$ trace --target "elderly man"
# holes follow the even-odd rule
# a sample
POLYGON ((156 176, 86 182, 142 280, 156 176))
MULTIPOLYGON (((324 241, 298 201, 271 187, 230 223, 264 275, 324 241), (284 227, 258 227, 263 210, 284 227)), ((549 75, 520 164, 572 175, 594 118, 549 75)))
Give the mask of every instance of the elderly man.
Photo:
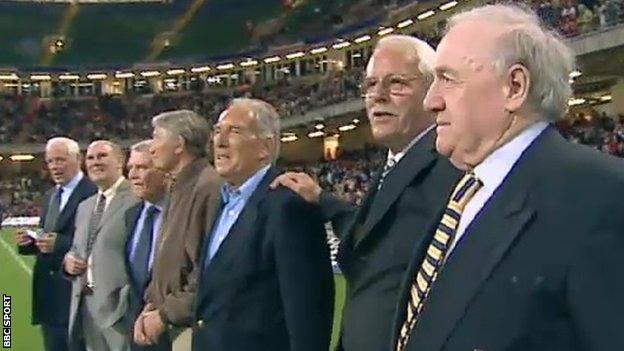
POLYGON ((128 231, 125 225, 124 216, 125 212, 138 202, 130 190, 130 185, 122 174, 124 159, 123 153, 118 145, 106 140, 98 140, 89 145, 86 156, 86 166, 89 177, 97 186, 98 192, 81 203, 78 208, 76 216, 76 231, 72 246, 64 259, 64 272, 72 281, 72 294, 69 319, 69 334, 73 349, 83 340, 87 350, 102 351, 111 350, 128 350, 130 343, 128 332, 129 327, 124 317, 126 312, 130 288, 125 266, 124 251, 128 231))
POLYGON ((222 182, 206 158, 210 133, 210 128, 206 120, 192 111, 180 110, 164 113, 156 116, 151 120, 154 128, 150 152, 155 167, 169 174, 172 183, 158 250, 152 271, 152 279, 146 291, 146 304, 143 312, 136 320, 134 330, 134 341, 141 345, 156 344, 169 325, 174 350, 189 350, 191 339, 190 335, 199 268, 198 257, 203 239, 215 217, 219 207, 219 189, 222 182))
POLYGON ((335 231, 341 239, 338 259, 348 285, 342 325, 341 346, 348 351, 379 351, 391 344, 392 322, 401 280, 408 266, 411 253, 415 246, 427 241, 425 234, 427 227, 445 201, 442 197, 449 193, 453 184, 459 177, 459 172, 446 160, 435 152, 434 114, 423 110, 422 102, 433 77, 434 50, 427 44, 416 38, 400 35, 389 35, 379 41, 368 64, 362 88, 374 140, 389 150, 386 163, 373 183, 363 204, 354 217, 347 206, 319 188, 306 174, 284 174, 277 181, 296 191, 309 201, 319 204, 327 220, 332 220, 335 231))
POLYGON ((273 107, 264 101, 249 99, 236 99, 221 115, 213 130, 215 169, 226 181, 221 190, 222 211, 210 230, 202 251, 202 270, 196 303, 196 322, 193 334, 193 350, 297 351, 304 350, 316 351, 328 349, 332 325, 333 297, 333 281, 328 247, 325 241, 322 219, 319 210, 285 188, 269 192, 269 185, 278 173, 272 166, 279 156, 279 116, 273 107))
POLYGON ((535 15, 515 6, 495 5, 476 8, 450 18, 447 32, 438 48, 435 79, 425 99, 425 107, 437 114, 437 150, 466 172, 428 233, 432 235, 429 245, 415 254, 405 283, 396 323, 394 349, 402 350, 624 350, 624 277, 621 271, 624 266, 624 206, 617 189, 624 189, 624 163, 588 148, 567 143, 551 124, 564 117, 571 91, 567 76, 574 67, 572 53, 558 37, 544 29, 535 15))
POLYGON ((43 199, 41 225, 43 232, 36 240, 27 235, 25 231, 18 232, 17 239, 20 254, 37 255, 33 278, 32 324, 41 324, 44 338, 44 346, 46 351, 61 351, 68 350, 67 339, 67 331, 70 300, 71 284, 59 274, 63 258, 70 247, 74 236, 75 226, 75 214, 79 203, 96 192, 96 187, 81 171, 82 159, 78 143, 70 138, 58 137, 49 140, 46 145, 45 161, 55 186, 46 192, 43 199))
MULTIPOLYGON (((151 278, 151 273, 158 241, 163 221, 163 215, 166 199, 166 180, 163 172, 155 168, 149 151, 151 140, 146 140, 132 146, 127 166, 129 179, 134 193, 141 201, 127 211, 125 216, 126 226, 129 230, 129 235, 126 244, 126 265, 132 291, 131 291, 127 316, 132 326, 144 307, 144 298, 145 290, 151 278)), ((132 342, 131 348, 134 351, 152 351, 171 350, 169 339, 165 336, 152 346, 142 346, 132 342)))

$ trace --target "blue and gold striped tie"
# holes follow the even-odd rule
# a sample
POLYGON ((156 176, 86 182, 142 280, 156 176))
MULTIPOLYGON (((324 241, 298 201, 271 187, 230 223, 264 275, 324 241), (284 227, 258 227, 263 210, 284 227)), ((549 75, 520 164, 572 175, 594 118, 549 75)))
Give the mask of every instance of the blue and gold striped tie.
POLYGON ((462 213, 466 205, 483 184, 480 182, 472 172, 465 175, 459 182, 455 188, 450 198, 445 211, 432 239, 422 263, 411 286, 406 315, 406 319, 403 323, 397 343, 396 351, 400 351, 404 350, 408 342, 410 334, 416 324, 419 315, 429 294, 430 290, 442 268, 454 239, 462 213))

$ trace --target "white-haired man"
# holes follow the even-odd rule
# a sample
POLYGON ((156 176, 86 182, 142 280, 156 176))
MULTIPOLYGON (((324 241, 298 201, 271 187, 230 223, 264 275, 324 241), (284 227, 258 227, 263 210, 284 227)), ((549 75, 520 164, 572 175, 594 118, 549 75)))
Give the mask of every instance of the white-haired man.
POLYGON ((61 351, 68 350, 67 340, 70 303, 71 284, 60 276, 61 264, 65 253, 70 249, 75 229, 75 215, 79 203, 94 194, 97 190, 95 184, 85 177, 81 170, 82 159, 78 142, 64 137, 54 137, 47 142, 45 150, 45 161, 52 180, 56 185, 45 193, 42 205, 43 211, 40 224, 43 232, 36 240, 22 231, 18 232, 17 239, 20 254, 37 256, 33 275, 32 324, 41 324, 44 338, 44 348, 48 351, 61 351))
POLYGON ((348 285, 341 332, 341 347, 347 351, 376 351, 385 349, 391 344, 392 322, 401 280, 409 264, 410 256, 415 245, 421 245, 428 240, 425 235, 427 227, 445 201, 440 195, 447 195, 461 174, 446 159, 435 152, 435 121, 432 113, 424 111, 422 102, 433 77, 434 50, 426 43, 416 38, 403 35, 391 35, 379 40, 368 64, 362 89, 374 140, 389 150, 386 163, 373 183, 363 204, 355 216, 348 206, 326 193, 306 175, 287 173, 276 181, 294 190, 311 202, 319 203, 326 219, 331 220, 341 241, 338 259, 348 285))
POLYGON ((213 130, 215 169, 226 182, 221 189, 221 211, 209 230, 201 252, 201 273, 195 305, 195 324, 193 332, 193 350, 298 351, 328 350, 331 333, 333 304, 333 281, 328 249, 323 232, 323 225, 319 210, 285 188, 269 191, 269 185, 278 173, 273 166, 279 154, 279 117, 274 108, 264 101, 252 99, 235 99, 222 115, 213 130))
POLYGON ((571 91, 567 76, 574 66, 572 53, 558 37, 543 28, 534 14, 512 5, 489 5, 451 17, 446 34, 438 47, 434 81, 425 99, 425 107, 437 114, 437 150, 465 173, 429 233, 432 239, 415 254, 405 281, 395 325, 395 350, 509 350, 624 350, 624 276, 621 271, 624 264, 624 208, 618 190, 624 188, 624 163, 585 147, 566 142, 550 123, 564 117, 571 91))

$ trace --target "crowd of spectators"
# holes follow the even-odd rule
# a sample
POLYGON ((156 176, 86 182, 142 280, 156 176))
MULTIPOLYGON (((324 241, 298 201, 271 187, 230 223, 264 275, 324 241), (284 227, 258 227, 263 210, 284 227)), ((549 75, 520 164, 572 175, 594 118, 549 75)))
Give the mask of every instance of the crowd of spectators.
MULTIPOLYGON (((332 193, 342 199, 356 205, 361 205, 367 191, 375 175, 381 168, 386 156, 385 150, 370 146, 366 146, 363 150, 343 153, 336 160, 319 162, 308 164, 280 164, 281 169, 306 172, 311 175, 321 186, 324 190, 332 193)), ((605 113, 592 112, 579 113, 558 124, 558 128, 565 137, 573 142, 587 145, 603 152, 611 154, 617 157, 624 157, 624 116, 610 117, 605 113)), ((25 216, 38 215, 38 206, 43 191, 47 187, 46 182, 40 174, 32 174, 10 179, 0 180, 0 201, 9 206, 4 216, 25 216)))
POLYGON ((42 143, 51 136, 64 134, 85 141, 103 138, 122 140, 146 138, 151 130, 150 121, 153 116, 161 112, 176 109, 191 109, 213 121, 233 97, 254 97, 266 100, 273 104, 284 118, 304 114, 313 109, 334 104, 359 97, 359 82, 361 78, 361 69, 351 71, 330 73, 319 79, 304 82, 294 79, 284 78, 271 85, 246 85, 230 89, 207 89, 201 92, 186 92, 149 95, 136 95, 41 99, 30 96, 0 96, 0 143, 42 143))

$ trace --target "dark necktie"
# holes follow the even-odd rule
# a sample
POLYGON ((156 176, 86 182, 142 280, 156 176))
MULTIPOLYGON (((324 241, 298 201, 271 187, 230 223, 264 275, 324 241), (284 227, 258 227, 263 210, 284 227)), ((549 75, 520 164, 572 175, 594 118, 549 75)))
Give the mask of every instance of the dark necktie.
POLYGON ((143 222, 143 226, 134 252, 134 256, 131 263, 132 270, 135 280, 139 286, 139 287, 144 288, 147 284, 149 280, 149 263, 154 233, 153 229, 159 209, 154 206, 150 206, 147 211, 143 222))
POLYGON ((377 189, 378 191, 381 187, 386 177, 394 167, 397 163, 394 157, 388 157, 386 162, 381 173, 381 175, 378 184, 377 189))
POLYGON ((87 246, 87 257, 89 256, 92 250, 94 244, 97 237, 98 230, 97 229, 99 225, 103 215, 105 209, 106 203, 106 198, 102 192, 98 198, 96 206, 94 211, 90 219, 89 224, 89 228, 87 246))
POLYGON ((44 223, 44 232, 48 233, 54 231, 54 227, 60 214, 61 197, 63 192, 63 188, 59 186, 54 193, 50 199, 44 223))
POLYGON ((411 332, 416 324, 417 320, 437 277, 448 257, 449 249, 453 243, 462 214, 467 204, 481 187, 483 183, 472 173, 468 173, 457 184, 449 200, 444 214, 436 230, 419 269, 412 282, 405 317, 396 346, 396 351, 403 351, 407 346, 411 332))

